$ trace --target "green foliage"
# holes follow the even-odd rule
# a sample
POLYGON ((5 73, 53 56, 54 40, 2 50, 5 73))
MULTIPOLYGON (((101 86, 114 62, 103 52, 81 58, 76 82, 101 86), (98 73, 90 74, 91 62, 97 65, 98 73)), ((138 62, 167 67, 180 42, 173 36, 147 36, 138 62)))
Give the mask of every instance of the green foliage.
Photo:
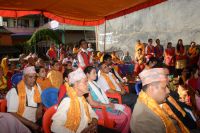
POLYGON ((51 29, 43 29, 39 30, 33 33, 32 37, 26 42, 30 45, 34 45, 38 43, 37 42, 44 40, 47 40, 45 41, 49 40, 53 41, 55 44, 59 44, 59 40, 57 35, 56 35, 55 31, 54 31, 51 29))

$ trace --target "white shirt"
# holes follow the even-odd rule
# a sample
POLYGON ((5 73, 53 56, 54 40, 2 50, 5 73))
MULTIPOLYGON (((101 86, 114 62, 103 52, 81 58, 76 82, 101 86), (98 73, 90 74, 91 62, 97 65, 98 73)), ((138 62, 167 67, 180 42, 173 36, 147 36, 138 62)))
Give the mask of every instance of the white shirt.
MULTIPOLYGON (((81 54, 79 52, 77 56, 78 60, 78 61, 81 67, 85 67, 84 59, 83 58, 81 54)), ((88 54, 88 51, 81 48, 81 52, 82 51, 88 54)), ((91 55, 89 61, 91 64, 93 62, 92 57, 91 55)))
MULTIPOLYGON (((105 78, 101 75, 100 76, 98 79, 97 83, 100 87, 101 88, 105 91, 103 92, 105 92, 110 89, 111 89, 108 84, 108 83, 105 78)), ((117 81, 116 79, 116 83, 112 76, 113 74, 110 72, 107 74, 113 84, 114 84, 116 91, 121 91, 121 89, 118 85, 117 83, 119 83, 118 79, 117 81)))
MULTIPOLYGON (((26 88, 28 87, 25 87, 27 96, 27 100, 28 106, 25 106, 25 108, 24 112, 22 116, 27 119, 33 122, 36 122, 36 117, 37 103, 34 102, 34 88, 32 88, 32 90, 26 88)), ((19 103, 19 98, 15 88, 10 89, 6 96, 7 104, 7 112, 16 112, 18 111, 19 103)), ((39 92, 41 95, 41 89, 39 85, 38 86, 39 92)))
MULTIPOLYGON (((51 127, 51 131, 57 133, 74 133, 74 131, 72 131, 69 129, 65 127, 65 125, 67 118, 67 114, 70 104, 70 99, 71 98, 67 97, 63 99, 58 107, 58 108, 56 112, 53 116, 52 119, 53 121, 51 127)), ((78 97, 79 103, 80 103, 81 115, 81 120, 78 128, 76 132, 76 133, 80 133, 81 131, 87 127, 88 127, 88 123, 87 116, 85 112, 83 103, 82 102, 80 97, 78 97)), ((88 105, 89 111, 91 118, 97 118, 98 120, 98 117, 89 104, 88 105)))

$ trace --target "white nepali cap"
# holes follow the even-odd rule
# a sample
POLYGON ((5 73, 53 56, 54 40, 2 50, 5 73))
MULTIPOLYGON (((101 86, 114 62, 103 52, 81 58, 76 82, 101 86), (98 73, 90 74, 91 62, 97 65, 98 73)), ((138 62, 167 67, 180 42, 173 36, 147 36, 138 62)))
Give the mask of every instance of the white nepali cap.
POLYGON ((23 75, 30 74, 35 74, 36 73, 35 68, 34 66, 28 66, 30 67, 25 67, 23 71, 23 75))
POLYGON ((139 74, 140 80, 141 78, 142 84, 143 86, 154 82, 162 81, 166 81, 168 80, 168 76, 169 72, 168 69, 162 68, 153 68, 148 70, 144 70, 139 74))
POLYGON ((70 85, 71 84, 73 84, 78 81, 84 78, 86 78, 86 76, 82 69, 80 68, 78 68, 78 69, 70 73, 69 73, 68 77, 70 85))

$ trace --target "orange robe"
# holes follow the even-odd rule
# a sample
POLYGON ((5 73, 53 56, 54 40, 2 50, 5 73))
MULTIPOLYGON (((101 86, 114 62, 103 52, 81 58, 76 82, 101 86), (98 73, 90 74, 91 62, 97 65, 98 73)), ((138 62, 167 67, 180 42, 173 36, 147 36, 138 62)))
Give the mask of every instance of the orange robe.
POLYGON ((135 55, 139 49, 142 49, 142 54, 146 53, 145 52, 145 47, 143 43, 136 43, 135 46, 135 55))
POLYGON ((52 85, 49 79, 47 78, 44 79, 40 77, 38 77, 36 82, 38 83, 42 90, 42 91, 50 87, 52 87, 52 85))

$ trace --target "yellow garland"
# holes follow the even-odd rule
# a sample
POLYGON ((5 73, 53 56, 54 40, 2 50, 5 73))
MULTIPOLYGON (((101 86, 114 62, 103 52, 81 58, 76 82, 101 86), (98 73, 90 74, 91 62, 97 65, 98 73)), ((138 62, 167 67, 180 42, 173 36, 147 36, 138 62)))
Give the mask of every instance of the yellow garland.
POLYGON ((185 117, 186 113, 185 112, 177 103, 174 99, 174 98, 170 96, 169 95, 168 100, 180 113, 181 111, 182 116, 185 117))
MULTIPOLYGON (((21 80, 17 85, 18 93, 19 101, 19 105, 17 113, 18 114, 21 116, 23 115, 25 109, 26 103, 26 92, 24 80, 21 80)), ((34 102, 39 103, 41 103, 41 98, 38 87, 37 86, 36 84, 34 87, 34 102)))
POLYGON ((189 53, 193 55, 194 54, 196 53, 196 47, 190 47, 189 49, 189 53))
POLYGON ((166 131, 166 133, 177 133, 177 130, 175 126, 172 122, 167 114, 165 114, 164 110, 157 104, 155 100, 150 97, 143 91, 141 91, 139 95, 138 99, 144 104, 158 116, 162 121, 165 127, 166 131))
MULTIPOLYGON (((67 120, 65 124, 65 127, 71 130, 72 131, 76 132, 80 124, 81 118, 81 112, 80 105, 77 94, 76 94, 75 90, 66 83, 65 82, 65 86, 66 88, 67 94, 70 98, 70 104, 69 109, 67 113, 67 120)), ((84 106, 84 109, 86 113, 86 115, 88 119, 88 123, 92 122, 91 121, 91 117, 90 117, 88 105, 85 98, 84 97, 83 95, 81 98, 81 100, 84 106)))
MULTIPOLYGON (((108 84, 110 88, 110 89, 115 90, 116 90, 116 88, 109 77, 106 73, 101 72, 101 75, 104 77, 108 84)), ((116 77, 112 74, 112 76, 116 83, 117 83, 117 81, 116 77)))
POLYGON ((3 58, 1 62, 1 66, 3 69, 4 76, 7 76, 8 70, 7 58, 3 58))
POLYGON ((44 79, 40 77, 38 77, 36 81, 39 85, 42 91, 52 86, 52 85, 49 79, 47 78, 44 79))
POLYGON ((182 133, 191 133, 189 131, 179 119, 173 112, 169 106, 168 104, 164 103, 163 106, 162 106, 165 111, 166 113, 167 111, 167 114, 177 121, 178 125, 181 130, 182 133))
POLYGON ((197 55, 198 53, 197 54, 198 51, 196 47, 190 47, 188 51, 189 54, 192 54, 189 56, 193 57, 197 55))
POLYGON ((77 54, 79 52, 79 48, 73 48, 73 54, 77 54))

